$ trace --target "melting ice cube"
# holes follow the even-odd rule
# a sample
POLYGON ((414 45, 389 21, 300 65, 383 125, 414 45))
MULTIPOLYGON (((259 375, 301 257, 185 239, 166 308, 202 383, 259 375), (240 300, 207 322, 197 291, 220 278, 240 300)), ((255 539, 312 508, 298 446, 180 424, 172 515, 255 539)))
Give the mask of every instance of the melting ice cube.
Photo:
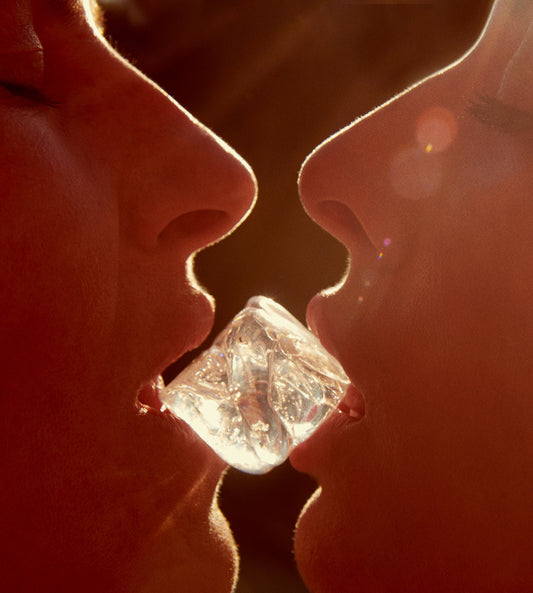
POLYGON ((349 385, 349 380, 339 363, 323 348, 318 339, 282 307, 269 298, 258 296, 250 299, 245 307, 216 339, 211 347, 205 351, 186 368, 169 384, 160 396, 165 407, 174 415, 184 420, 229 464, 248 473, 258 474, 265 473, 285 460, 293 448, 308 437, 336 407, 349 385))

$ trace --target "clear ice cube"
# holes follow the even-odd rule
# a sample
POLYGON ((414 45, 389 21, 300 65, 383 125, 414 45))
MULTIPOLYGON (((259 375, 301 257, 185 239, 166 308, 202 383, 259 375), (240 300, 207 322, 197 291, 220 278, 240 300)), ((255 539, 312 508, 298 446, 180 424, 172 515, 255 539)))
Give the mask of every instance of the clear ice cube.
POLYGON ((308 438, 336 407, 347 389, 349 380, 339 363, 326 351, 315 336, 281 306, 269 298, 257 296, 251 298, 245 307, 215 340, 212 346, 201 354, 165 388, 160 396, 163 404, 171 413, 187 422, 208 445, 230 465, 248 473, 261 474, 282 463, 297 444, 308 438))

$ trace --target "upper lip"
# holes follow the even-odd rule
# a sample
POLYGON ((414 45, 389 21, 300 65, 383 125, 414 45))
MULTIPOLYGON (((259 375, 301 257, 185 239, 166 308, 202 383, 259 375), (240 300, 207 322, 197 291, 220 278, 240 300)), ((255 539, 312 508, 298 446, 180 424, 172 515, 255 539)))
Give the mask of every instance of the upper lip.
POLYGON ((306 318, 307 324, 311 332, 317 336, 325 349, 335 358, 339 361, 339 356, 334 340, 331 340, 319 329, 317 319, 314 308, 323 298, 322 294, 318 293, 309 303, 307 307, 306 318))
POLYGON ((205 341, 213 326, 214 318, 214 309, 211 296, 201 290, 196 290, 193 295, 198 301, 191 306, 191 310, 183 312, 176 318, 175 329, 170 320, 166 319, 164 339, 149 350, 158 354, 155 364, 148 367, 148 372, 141 377, 137 394, 138 403, 144 404, 152 408, 161 407, 156 400, 157 392, 163 385, 162 373, 186 353, 201 345, 205 341), (184 329, 183 316, 187 318, 188 326, 184 329), (187 340, 183 340, 185 331, 187 340))

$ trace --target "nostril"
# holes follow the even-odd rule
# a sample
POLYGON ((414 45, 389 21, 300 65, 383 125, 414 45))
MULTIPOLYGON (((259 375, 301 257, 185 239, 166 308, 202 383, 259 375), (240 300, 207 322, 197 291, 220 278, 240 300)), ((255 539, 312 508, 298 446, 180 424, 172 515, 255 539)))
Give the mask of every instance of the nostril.
POLYGON ((320 201, 316 206, 316 218, 320 225, 346 245, 350 251, 356 250, 360 255, 366 253, 375 254, 376 250, 359 220, 351 209, 341 202, 333 200, 320 201))
POLYGON ((234 222, 232 218, 226 211, 213 209, 198 209, 182 214, 170 222, 159 234, 158 241, 160 245, 174 245, 181 242, 183 248, 189 251, 193 251, 216 241, 232 229, 234 222))
POLYGON ((324 220, 324 224, 331 226, 334 231, 344 234, 350 234, 362 232, 361 224, 350 208, 344 204, 340 202, 332 200, 318 202, 317 207, 321 216, 324 220))

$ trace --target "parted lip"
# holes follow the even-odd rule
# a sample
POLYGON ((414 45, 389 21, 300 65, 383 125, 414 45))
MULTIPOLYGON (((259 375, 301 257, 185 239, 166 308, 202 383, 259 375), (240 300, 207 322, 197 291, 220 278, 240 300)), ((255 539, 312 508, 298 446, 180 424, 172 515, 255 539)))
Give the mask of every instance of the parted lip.
POLYGON ((357 429, 365 415, 365 405, 363 396, 352 384, 336 410, 324 421, 310 437, 295 447, 289 456, 290 463, 296 470, 310 475, 318 480, 325 461, 332 453, 331 446, 332 436, 342 433, 347 430, 357 429))
POLYGON ((137 394, 137 402, 140 409, 144 409, 161 410, 161 401, 159 395, 160 391, 164 388, 164 383, 162 375, 157 376, 141 386, 137 394))
POLYGON ((194 276, 189 279, 193 284, 191 294, 188 301, 187 310, 174 314, 174 320, 168 319, 164 320, 166 351, 157 363, 149 380, 155 379, 186 353, 198 347, 205 341, 214 325, 215 306, 213 297, 196 284, 196 280, 194 276), (184 325, 183 318, 186 322, 184 325))
MULTIPOLYGON (((156 430, 169 432, 179 449, 185 442, 189 446, 197 447, 199 451, 208 447, 184 421, 174 416, 167 410, 163 408, 160 395, 165 386, 162 375, 165 370, 187 352, 201 345, 207 337, 213 326, 214 320, 214 305, 212 297, 201 289, 195 286, 190 298, 188 310, 180 312, 180 318, 176 315, 175 320, 168 320, 165 337, 166 351, 160 349, 157 359, 152 360, 152 364, 143 375, 136 393, 136 406, 138 415, 146 417, 146 421, 154 425, 156 430), (184 340, 183 319, 186 315, 186 325, 188 329, 184 340)), ((227 465, 212 451, 208 456, 212 458, 210 464, 222 471, 227 465)))
MULTIPOLYGON (((326 350, 344 366, 344 358, 343 354, 338 347, 333 330, 329 326, 324 314, 324 309, 327 305, 328 297, 322 293, 318 293, 311 300, 308 305, 306 314, 308 326, 313 333, 317 336, 326 350)), ((347 391, 345 396, 339 405, 339 410, 348 414, 355 418, 359 419, 365 415, 365 402, 364 397, 360 390, 354 385, 355 377, 349 377, 352 382, 347 391)), ((338 290, 343 289, 341 284, 338 290)))
POLYGON ((159 434, 169 433, 176 447, 183 454, 183 447, 187 447, 188 455, 196 458, 198 462, 197 468, 200 475, 208 468, 216 475, 220 475, 227 467, 227 463, 220 458, 195 432, 184 420, 175 416, 161 404, 160 392, 166 388, 160 375, 142 385, 137 394, 137 404, 138 414, 145 417, 147 421, 150 421, 159 434))
POLYGON ((176 349, 170 351, 156 367, 150 375, 149 379, 142 382, 137 392, 137 403, 142 406, 156 410, 161 408, 159 393, 165 386, 162 375, 165 370, 187 352, 201 345, 207 337, 214 324, 214 307, 210 295, 201 291, 196 295, 200 297, 192 313, 189 314, 189 318, 195 330, 189 331, 186 342, 184 342, 178 324, 175 331, 175 342, 182 345, 176 349))
MULTIPOLYGON (((306 314, 306 319, 308 327, 313 334, 318 337, 323 347, 336 359, 340 362, 339 353, 334 339, 332 338, 331 333, 324 328, 321 311, 325 300, 329 297, 322 292, 315 295, 308 303, 306 314)), ((330 289, 335 291, 335 293, 341 288, 345 280, 344 280, 334 289, 330 289)))
MULTIPOLYGON (((354 377, 348 376, 352 382, 349 386, 343 398, 339 403, 336 410, 323 422, 311 436, 294 448, 289 457, 290 463, 296 470, 310 475, 318 480, 325 458, 322 451, 330 451, 331 436, 345 429, 355 429, 366 415, 366 406, 365 399, 362 393, 354 384, 354 377)), ((332 332, 323 318, 323 308, 327 297, 320 293, 310 301, 307 311, 307 322, 310 329, 319 339, 327 351, 343 365, 343 360, 332 332)))

